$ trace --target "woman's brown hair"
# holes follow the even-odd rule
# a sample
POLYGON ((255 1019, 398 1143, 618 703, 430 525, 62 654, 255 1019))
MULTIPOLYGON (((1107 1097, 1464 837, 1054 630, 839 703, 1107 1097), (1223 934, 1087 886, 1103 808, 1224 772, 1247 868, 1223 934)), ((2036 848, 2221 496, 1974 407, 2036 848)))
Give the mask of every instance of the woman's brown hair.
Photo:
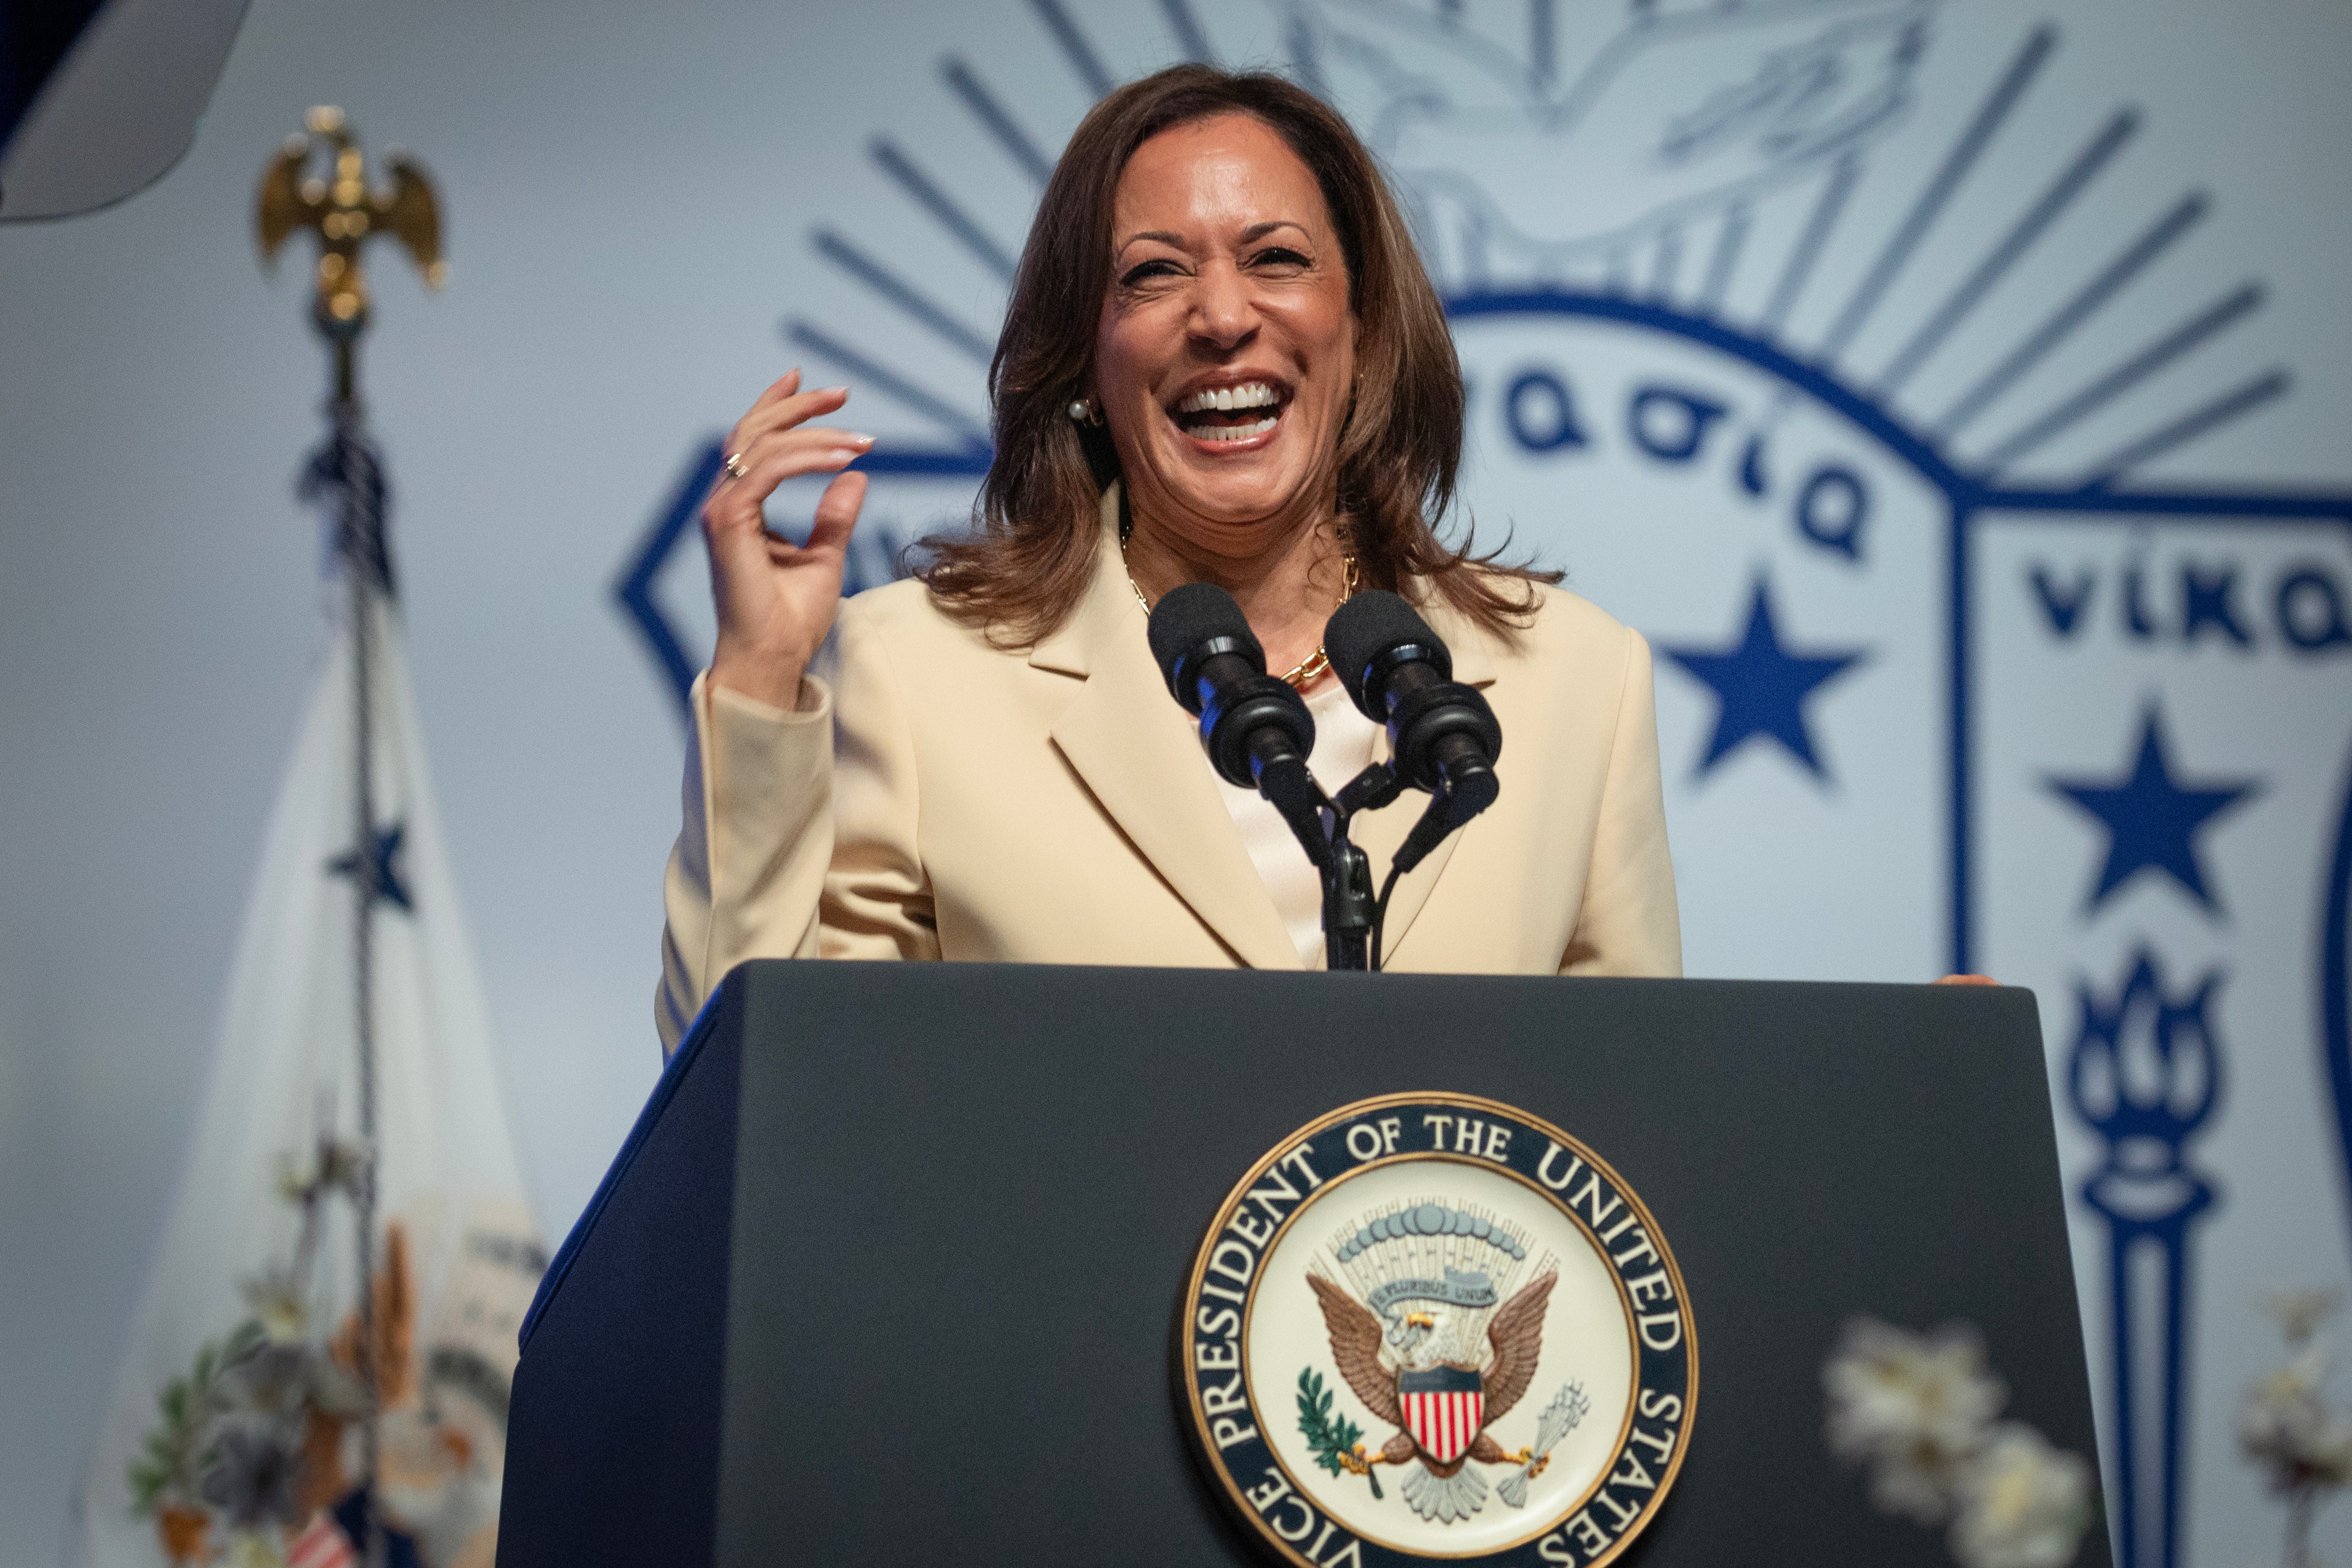
POLYGON ((1405 220, 1369 152, 1338 113, 1297 85, 1271 73, 1233 73, 1192 63, 1122 86, 1098 102, 1074 133, 1050 179, 1023 254, 989 376, 995 451, 969 534, 929 538, 922 576, 942 609, 1012 646, 1034 643, 1060 625, 1083 596, 1093 576, 1101 488, 1119 471, 1107 429, 1081 429, 1066 413, 1090 380, 1099 307, 1110 282, 1115 193, 1129 157, 1150 137, 1178 125, 1232 112, 1254 116, 1275 130, 1314 173, 1331 214, 1347 267, 1362 379, 1339 443, 1339 501, 1365 585, 1395 589, 1412 578, 1427 580, 1453 607, 1486 630, 1506 636, 1534 609, 1529 583, 1559 576, 1472 555, 1470 542, 1449 549, 1433 528, 1453 506, 1463 437, 1465 392, 1442 305, 1421 264, 1405 220))

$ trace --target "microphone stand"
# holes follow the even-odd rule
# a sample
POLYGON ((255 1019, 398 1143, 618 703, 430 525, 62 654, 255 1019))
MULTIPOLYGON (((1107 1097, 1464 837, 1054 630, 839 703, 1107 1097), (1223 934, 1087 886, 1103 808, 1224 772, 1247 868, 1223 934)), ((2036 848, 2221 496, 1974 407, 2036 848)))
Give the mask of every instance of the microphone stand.
POLYGON ((1318 862, 1323 891, 1322 914, 1328 971, 1366 971, 1373 967, 1372 937, 1378 925, 1379 904, 1375 897, 1368 856, 1348 836, 1349 822, 1357 812, 1387 805, 1401 792, 1402 784, 1387 763, 1374 763, 1360 773, 1321 808, 1325 853, 1318 862))
MULTIPOLYGON (((1349 822, 1359 811, 1381 808, 1395 800, 1403 784, 1386 763, 1373 763, 1331 799, 1300 768, 1279 788, 1265 791, 1276 803, 1319 875, 1322 890, 1321 917, 1328 971, 1369 971, 1376 967, 1375 939, 1386 897, 1375 895, 1368 856, 1349 838, 1349 822)), ((1425 848, 1406 861, 1410 844, 1397 857, 1406 870, 1426 853, 1425 848)), ((1430 822, 1427 815, 1414 832, 1418 838, 1430 822)))
POLYGON ((1349 838, 1349 822, 1360 811, 1381 809, 1397 800, 1405 785, 1387 762, 1370 765, 1332 799, 1305 775, 1311 798, 1299 799, 1295 778, 1266 792, 1281 810, 1320 876, 1328 971, 1364 971, 1380 967, 1379 939, 1388 897, 1399 877, 1419 864, 1454 828, 1445 793, 1433 793, 1428 806, 1394 856, 1389 875, 1375 895, 1368 856, 1349 838))
POLYGON ((1326 940, 1328 971, 1367 971, 1370 967, 1370 938, 1376 925, 1377 909, 1368 859, 1363 851, 1345 838, 1342 827, 1330 846, 1330 854, 1322 867, 1322 918, 1326 940))

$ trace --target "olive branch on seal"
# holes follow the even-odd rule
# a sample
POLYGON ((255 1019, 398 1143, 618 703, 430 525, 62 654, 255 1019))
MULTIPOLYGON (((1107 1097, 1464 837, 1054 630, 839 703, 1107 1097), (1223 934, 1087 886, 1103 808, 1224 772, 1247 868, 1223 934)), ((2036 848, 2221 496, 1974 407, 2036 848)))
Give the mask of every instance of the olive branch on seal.
POLYGON ((1333 1415, 1333 1395, 1312 1366, 1302 1369, 1297 1396, 1300 1432, 1316 1456, 1318 1464, 1335 1477, 1350 1472, 1365 1475, 1376 1501, 1384 1496, 1376 1476, 1371 1471, 1360 1447, 1361 1429, 1345 1415, 1333 1415))

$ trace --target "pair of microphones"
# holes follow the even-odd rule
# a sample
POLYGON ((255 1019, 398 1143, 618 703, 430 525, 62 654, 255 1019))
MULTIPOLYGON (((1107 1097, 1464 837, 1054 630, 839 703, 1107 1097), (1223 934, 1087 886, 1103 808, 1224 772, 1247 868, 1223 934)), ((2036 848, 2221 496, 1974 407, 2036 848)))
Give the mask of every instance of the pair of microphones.
POLYGON ((1263 650, 1233 597, 1213 584, 1192 583, 1170 591, 1150 614, 1149 641, 1171 695, 1198 719, 1202 741, 1216 773, 1237 787, 1255 789, 1277 809, 1322 876, 1327 953, 1331 968, 1379 968, 1381 926, 1394 883, 1453 832, 1492 804, 1500 789, 1494 767, 1502 741, 1499 725, 1481 693, 1453 679, 1451 652, 1412 606, 1395 593, 1368 590, 1343 602, 1327 624, 1322 647, 1358 710, 1389 731, 1392 761, 1370 766, 1335 797, 1326 794, 1308 769, 1316 727, 1303 696, 1288 682, 1267 674, 1263 650), (1387 882, 1374 900, 1365 857, 1347 838, 1348 822, 1356 812, 1388 805, 1407 787, 1428 792, 1431 803, 1395 854, 1387 882))

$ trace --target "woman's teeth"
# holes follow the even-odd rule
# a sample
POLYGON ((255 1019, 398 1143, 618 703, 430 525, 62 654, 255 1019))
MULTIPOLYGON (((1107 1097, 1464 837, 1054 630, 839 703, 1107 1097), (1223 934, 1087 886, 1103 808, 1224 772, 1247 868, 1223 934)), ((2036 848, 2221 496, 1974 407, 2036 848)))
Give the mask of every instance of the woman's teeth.
POLYGON ((1216 441, 1233 441, 1248 439, 1273 430, 1278 422, 1277 416, 1271 415, 1245 424, 1229 424, 1209 423, 1186 426, 1187 433, 1197 438, 1216 441))
POLYGON ((1253 382, 1239 386, 1204 390, 1181 401, 1175 411, 1179 415, 1202 412, 1270 407, 1277 402, 1276 395, 1267 384, 1253 382))
POLYGON ((1173 412, 1184 431, 1195 438, 1220 442, 1247 440, 1272 431, 1280 419, 1279 396, 1269 385, 1254 382, 1238 386, 1203 390, 1180 401, 1173 412), (1256 418, 1250 417, 1253 411, 1265 411, 1256 418))

